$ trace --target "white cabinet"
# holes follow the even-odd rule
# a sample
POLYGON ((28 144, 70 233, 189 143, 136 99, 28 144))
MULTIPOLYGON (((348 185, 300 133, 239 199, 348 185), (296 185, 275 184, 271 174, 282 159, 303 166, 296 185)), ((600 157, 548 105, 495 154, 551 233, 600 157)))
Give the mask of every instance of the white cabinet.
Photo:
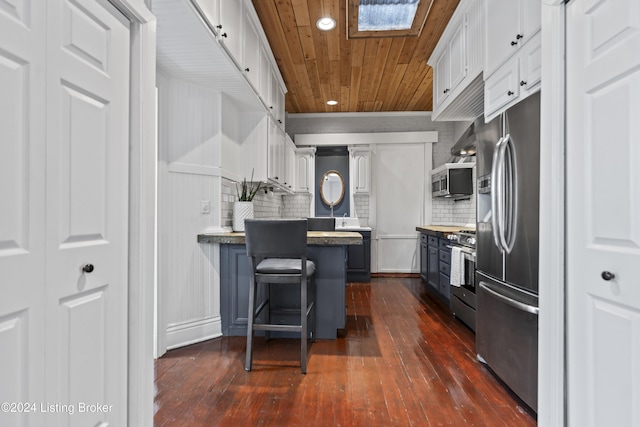
POLYGON ((273 119, 269 118, 268 145, 268 179, 275 184, 280 184, 284 181, 283 170, 283 163, 281 154, 284 146, 284 133, 273 119))
POLYGON ((315 167, 315 147, 295 148, 295 175, 294 186, 295 192, 302 192, 306 193, 313 192, 314 175, 315 167))
POLYGON ((217 27, 220 23, 219 13, 220 9, 220 0, 196 0, 195 3, 200 10, 204 17, 207 22, 208 26, 212 29, 215 35, 218 35, 219 29, 217 27))
POLYGON ((441 105, 457 87, 463 80, 466 75, 467 66, 466 63, 466 48, 465 44, 466 22, 466 15, 462 19, 455 28, 446 46, 436 63, 435 70, 435 83, 434 98, 435 106, 441 105))
POLYGON ((272 72, 270 68, 262 69, 263 50, 260 41, 260 36, 257 24, 256 25, 247 7, 244 14, 243 53, 243 72, 251 85, 258 94, 262 93, 261 80, 261 72, 268 73, 272 72))
POLYGON ((295 155, 295 145, 289 136, 290 135, 285 134, 284 153, 283 159, 284 161, 284 180, 283 187, 285 191, 290 192, 294 192, 295 182, 295 164, 296 160, 295 155))
POLYGON ((371 162, 371 152, 369 147, 349 147, 350 157, 350 180, 352 184, 352 192, 356 194, 367 194, 370 192, 371 162))
POLYGON ((486 20, 485 27, 485 60, 484 69, 485 79, 497 71, 501 65, 539 32, 541 25, 541 0, 485 0, 485 16, 486 20))
POLYGON ((482 75, 484 59, 484 20, 483 16, 484 10, 483 0, 462 0, 459 4, 430 58, 427 62, 434 68, 433 87, 433 120, 473 120, 482 114, 482 75))
POLYGON ((490 120, 511 106, 539 90, 541 77, 541 35, 539 32, 521 48, 516 55, 511 58, 485 81, 485 121, 490 120))
POLYGON ((282 129, 284 129, 285 119, 284 92, 280 84, 278 76, 279 75, 272 71, 271 76, 269 103, 268 107, 269 107, 270 112, 275 120, 282 129))
POLYGON ((221 43, 238 65, 242 65, 243 29, 243 8, 244 2, 239 0, 219 0, 220 4, 219 11, 220 24, 217 26, 219 33, 221 43))

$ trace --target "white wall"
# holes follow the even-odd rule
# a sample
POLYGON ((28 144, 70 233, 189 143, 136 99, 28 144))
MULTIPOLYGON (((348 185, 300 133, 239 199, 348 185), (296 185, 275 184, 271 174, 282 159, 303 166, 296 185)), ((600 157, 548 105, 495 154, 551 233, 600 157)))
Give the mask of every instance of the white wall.
POLYGON ((158 327, 159 355, 165 350, 221 335, 219 288, 219 274, 216 268, 219 245, 197 244, 196 235, 204 230, 220 228, 221 222, 221 194, 220 151, 221 145, 220 124, 221 94, 167 76, 160 71, 157 76, 158 94, 158 141, 159 145, 158 192, 158 283, 159 294, 158 327), (201 201, 209 201, 211 214, 201 214, 201 201))

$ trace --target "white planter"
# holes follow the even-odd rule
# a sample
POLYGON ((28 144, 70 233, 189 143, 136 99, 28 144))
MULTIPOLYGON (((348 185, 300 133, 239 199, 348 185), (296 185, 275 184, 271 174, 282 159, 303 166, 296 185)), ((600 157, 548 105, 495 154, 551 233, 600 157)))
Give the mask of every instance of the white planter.
POLYGON ((233 212, 233 231, 243 232, 245 231, 244 220, 247 219, 253 219, 254 215, 253 202, 239 201, 234 203, 233 212))

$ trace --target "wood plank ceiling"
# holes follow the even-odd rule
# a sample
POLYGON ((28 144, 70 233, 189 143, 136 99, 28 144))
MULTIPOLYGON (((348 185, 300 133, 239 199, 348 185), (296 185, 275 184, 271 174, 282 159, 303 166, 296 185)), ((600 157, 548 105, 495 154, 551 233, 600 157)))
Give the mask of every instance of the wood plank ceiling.
POLYGON ((347 39, 346 7, 348 0, 252 0, 271 47, 288 90, 286 97, 286 111, 292 113, 347 112, 396 111, 432 111, 432 83, 433 71, 426 63, 460 0, 434 0, 421 33, 418 37, 390 37, 347 39), (337 28, 327 33, 316 28, 316 21, 325 16, 330 16, 337 20, 337 28), (327 100, 335 100, 339 103, 334 106, 326 105, 327 100))

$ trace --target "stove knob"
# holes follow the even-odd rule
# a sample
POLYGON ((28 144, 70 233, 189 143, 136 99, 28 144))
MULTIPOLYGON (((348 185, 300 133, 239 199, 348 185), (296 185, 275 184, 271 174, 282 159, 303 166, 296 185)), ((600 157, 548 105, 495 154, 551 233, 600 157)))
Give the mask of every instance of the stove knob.
POLYGON ((468 239, 468 243, 471 245, 475 245, 476 243, 476 239, 472 237, 468 239))

